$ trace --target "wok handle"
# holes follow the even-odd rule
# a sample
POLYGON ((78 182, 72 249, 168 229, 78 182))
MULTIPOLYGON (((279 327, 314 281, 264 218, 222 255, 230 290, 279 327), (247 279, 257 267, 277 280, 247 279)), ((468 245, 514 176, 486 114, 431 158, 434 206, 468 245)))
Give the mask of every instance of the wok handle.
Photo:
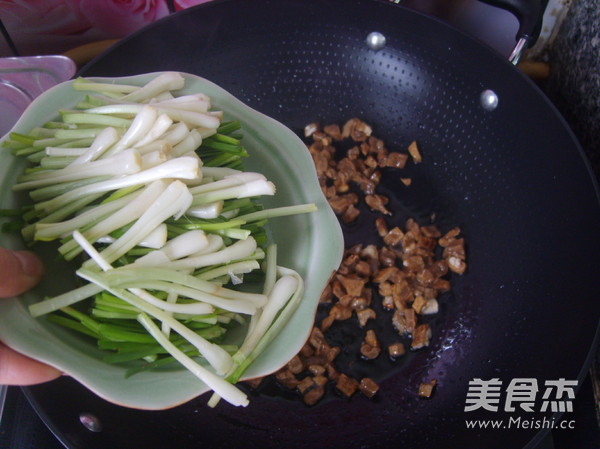
POLYGON ((519 22, 519 29, 516 37, 517 43, 509 59, 513 64, 517 64, 526 49, 534 44, 538 38, 541 31, 543 16, 549 0, 480 0, 486 3, 506 10, 514 14, 517 18, 519 22))

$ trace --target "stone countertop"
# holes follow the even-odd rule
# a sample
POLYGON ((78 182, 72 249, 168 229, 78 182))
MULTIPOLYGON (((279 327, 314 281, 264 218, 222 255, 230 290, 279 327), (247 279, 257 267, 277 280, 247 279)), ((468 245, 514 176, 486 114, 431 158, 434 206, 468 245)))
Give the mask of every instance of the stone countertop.
MULTIPOLYGON (((549 50, 550 77, 544 84, 543 89, 563 116, 581 144, 590 162, 597 179, 600 180, 600 6, 597 0, 574 0, 569 9, 552 45, 549 50)), ((590 377, 595 397, 597 418, 600 414, 600 347, 591 368, 590 377)))
POLYGON ((549 59, 551 74, 544 88, 545 92, 564 117, 580 142, 591 162, 598 179, 600 179, 600 6, 597 0, 575 0, 571 6, 549 52, 549 59))

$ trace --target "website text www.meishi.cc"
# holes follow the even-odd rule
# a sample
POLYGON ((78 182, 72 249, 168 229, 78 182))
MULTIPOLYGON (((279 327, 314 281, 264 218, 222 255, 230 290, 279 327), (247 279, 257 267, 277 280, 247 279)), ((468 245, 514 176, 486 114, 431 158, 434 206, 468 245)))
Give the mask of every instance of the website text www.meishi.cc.
POLYGON ((524 418, 520 416, 512 417, 512 416, 507 419, 493 419, 465 420, 466 428, 475 430, 492 429, 532 429, 536 430, 547 429, 575 429, 575 420, 556 420, 552 418, 524 418))

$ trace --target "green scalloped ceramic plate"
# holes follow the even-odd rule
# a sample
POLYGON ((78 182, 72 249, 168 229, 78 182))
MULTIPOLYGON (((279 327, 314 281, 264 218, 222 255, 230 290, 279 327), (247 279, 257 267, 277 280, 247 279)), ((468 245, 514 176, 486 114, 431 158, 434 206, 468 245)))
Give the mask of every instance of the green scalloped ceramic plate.
MULTIPOLYGON (((248 170, 261 172, 276 184, 277 192, 274 197, 265 197, 263 203, 268 207, 314 202, 319 207, 316 213, 274 219, 269 222, 270 237, 278 246, 279 264, 297 270, 305 280, 305 293, 302 303, 278 337, 247 371, 246 379, 269 374, 285 364, 301 348, 311 330, 320 294, 333 270, 337 268, 343 253, 343 236, 337 220, 320 190, 310 155, 302 141, 290 130, 278 122, 250 108, 213 83, 197 76, 184 74, 186 85, 181 93, 203 92, 212 97, 214 108, 225 111, 225 119, 239 119, 243 125, 244 143, 250 154, 246 164, 248 170)), ((111 402, 138 409, 166 409, 188 401, 208 391, 204 384, 184 369, 176 367, 159 371, 140 373, 128 379, 124 377, 125 368, 104 363, 94 344, 83 340, 64 329, 40 319, 34 319, 28 314, 27 306, 45 296, 61 293, 67 285, 74 283, 74 270, 69 264, 58 262, 55 253, 47 249, 35 248, 45 260, 48 273, 40 285, 22 296, 0 301, 0 340, 22 353, 56 367, 77 380, 98 395, 111 402)), ((86 95, 71 89, 72 80, 49 89, 34 101, 15 125, 13 131, 26 133, 32 128, 56 117, 58 109, 71 107, 86 95)), ((15 159, 7 150, 0 153, 0 209, 13 207, 27 200, 12 193, 11 187, 24 167, 23 161, 15 159)), ((142 85, 158 74, 154 73, 113 79, 115 82, 142 85)), ((13 249, 25 247, 19 235, 0 235, 0 245, 13 249)))

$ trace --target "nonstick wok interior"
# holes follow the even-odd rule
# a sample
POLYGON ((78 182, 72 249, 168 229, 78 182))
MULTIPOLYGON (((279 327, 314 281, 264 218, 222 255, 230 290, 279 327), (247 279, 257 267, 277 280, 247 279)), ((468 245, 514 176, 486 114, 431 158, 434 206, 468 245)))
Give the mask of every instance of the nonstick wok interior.
MULTIPOLYGON (((252 399, 249 409, 234 409, 224 404, 215 410, 205 408, 206 397, 165 412, 132 411, 107 404, 68 381, 28 389, 29 398, 69 447, 127 447, 135 437, 146 447, 238 447, 241 440, 245 447, 460 447, 522 447, 535 436, 536 430, 475 431, 466 429, 464 406, 469 380, 498 378, 507 383, 514 378, 577 379, 583 375, 595 335, 600 307, 595 299, 600 288, 597 230, 600 218, 596 188, 583 154, 561 117, 536 86, 492 50, 440 22, 397 6, 376 1, 224 0, 193 8, 161 21, 121 42, 80 71, 83 76, 118 76, 165 70, 187 71, 212 80, 258 110, 281 121, 300 135, 308 122, 331 123, 358 116, 374 126, 374 133, 385 141, 390 150, 403 151, 413 139, 418 141, 425 161, 408 169, 414 183, 407 189, 392 172, 383 179, 382 190, 393 197, 394 218, 401 227, 408 216, 425 223, 434 214, 441 229, 460 226, 467 241, 469 269, 463 277, 454 277, 453 293, 444 298, 439 315, 434 320, 432 345, 383 371, 371 374, 382 386, 374 401, 358 396, 349 401, 335 397, 311 408, 270 388, 252 399), (104 424, 103 432, 92 434, 71 424, 82 408, 95 413, 104 424), (427 401, 417 398, 418 383, 435 378, 438 382, 434 397, 427 401), (388 44, 380 51, 371 50, 364 41, 370 31, 383 32, 388 44), (496 109, 488 111, 479 102, 482 91, 492 89, 500 99, 496 109), (66 393, 70 399, 57 410, 56 398, 66 393)), ((358 226, 348 232, 349 241, 360 241, 365 230, 358 226)))

